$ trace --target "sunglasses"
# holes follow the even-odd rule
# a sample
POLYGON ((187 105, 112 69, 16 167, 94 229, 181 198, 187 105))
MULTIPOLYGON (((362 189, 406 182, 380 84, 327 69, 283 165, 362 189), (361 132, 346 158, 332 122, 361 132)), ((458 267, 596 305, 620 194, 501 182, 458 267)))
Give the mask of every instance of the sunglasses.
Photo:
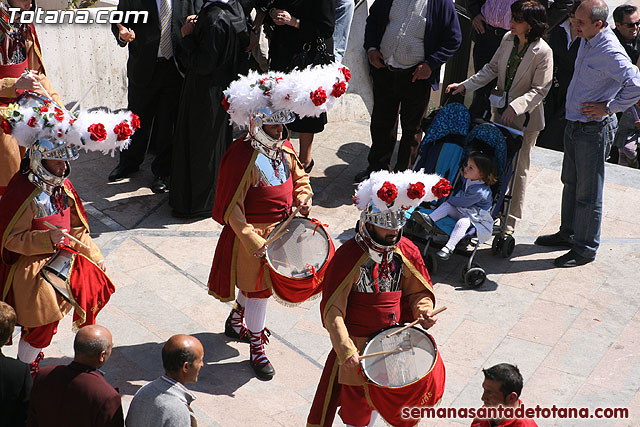
POLYGON ((640 26, 640 21, 636 21, 638 22, 628 23, 623 23, 626 27, 630 29, 636 27, 640 26))

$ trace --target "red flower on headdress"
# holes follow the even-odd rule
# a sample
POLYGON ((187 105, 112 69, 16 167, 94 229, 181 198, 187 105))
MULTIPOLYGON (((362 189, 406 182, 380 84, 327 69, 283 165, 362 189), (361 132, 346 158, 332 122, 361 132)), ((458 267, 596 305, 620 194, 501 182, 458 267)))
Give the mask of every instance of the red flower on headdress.
POLYGON ((342 81, 334 84, 332 89, 331 96, 338 98, 343 95, 346 91, 346 83, 342 81))
POLYGON ((39 112, 42 114, 48 112, 49 110, 47 105, 43 105, 45 106, 40 107, 39 112))
POLYGON ((281 77, 275 77, 276 84, 277 83, 278 83, 284 79, 281 77))
POLYGON ((310 97, 312 101, 315 106, 319 106, 325 103, 327 99, 327 95, 325 90, 321 87, 318 88, 318 89, 310 93, 310 97))
POLYGON ((51 101, 48 99, 43 99, 44 104, 49 105, 51 104, 51 101))
POLYGON ((131 121, 131 126, 135 132, 136 131, 140 128, 141 125, 140 120, 138 115, 134 114, 132 114, 131 121))
POLYGON ((77 118, 74 118, 69 120, 69 125, 73 125, 77 120, 77 118))
POLYGON ((60 109, 56 107, 54 110, 55 112, 54 116, 57 121, 62 122, 64 118, 64 112, 60 109))
POLYGON ((114 127, 114 132, 117 136, 117 141, 122 141, 128 139, 133 133, 133 132, 129 125, 124 121, 121 122, 114 127))
POLYGON ((414 184, 411 184, 407 190, 407 196, 411 199, 413 200, 423 198, 426 192, 424 183, 420 182, 418 182, 414 184))
POLYGON ((398 193, 397 187, 392 183, 387 180, 377 192, 377 196, 388 205, 391 205, 397 197, 398 193))
POLYGON ((434 195, 436 198, 440 198, 449 196, 452 187, 451 186, 450 182, 444 178, 441 178, 437 184, 433 186, 431 190, 434 195))
POLYGON ((31 117, 28 122, 28 126, 32 127, 32 128, 36 126, 36 121, 35 117, 31 117))
POLYGON ((95 123, 97 124, 93 124, 88 127, 88 131, 91 135, 90 138, 94 141, 102 141, 106 139, 107 137, 107 132, 103 124, 101 123, 95 123))
POLYGON ((10 123, 5 119, 3 119, 1 123, 1 126, 4 133, 10 135, 12 131, 12 128, 10 123))
POLYGON ((230 107, 230 104, 226 96, 227 95, 223 95, 223 100, 222 98, 221 104, 223 107, 225 111, 228 111, 230 107))
POLYGON ((339 70, 342 72, 345 78, 346 82, 349 82, 351 78, 351 74, 350 70, 346 67, 341 67, 339 70))

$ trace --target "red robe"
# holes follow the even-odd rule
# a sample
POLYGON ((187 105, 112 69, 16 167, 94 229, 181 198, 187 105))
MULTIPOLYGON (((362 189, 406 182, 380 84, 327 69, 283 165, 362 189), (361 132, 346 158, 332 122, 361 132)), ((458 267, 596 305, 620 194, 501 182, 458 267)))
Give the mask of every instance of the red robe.
MULTIPOLYGON (((329 266, 325 275, 322 300, 320 306, 323 322, 333 301, 347 286, 351 286, 360 273, 360 266, 366 262, 369 256, 357 243, 355 239, 351 239, 341 246, 336 253, 329 266)), ((307 421, 307 427, 313 427, 317 426, 328 427, 332 425, 337 408, 340 404, 339 399, 341 391, 341 385, 338 380, 339 374, 339 368, 336 351, 332 349, 328 356, 310 411, 307 421)), ((395 252, 401 255, 405 268, 418 278, 431 295, 431 298, 435 305, 435 298, 429 275, 427 271, 419 251, 415 245, 406 238, 402 238, 398 244, 395 252)), ((370 405, 378 410, 388 423, 392 421, 394 425, 414 425, 418 421, 410 420, 403 424, 403 421, 398 419, 400 406, 393 408, 398 402, 406 401, 414 397, 420 402, 422 395, 410 396, 393 396, 393 392, 387 394, 389 407, 376 407, 371 400, 373 394, 378 394, 378 390, 365 382, 365 393, 368 397, 370 405)), ((404 295, 401 301, 401 322, 409 322, 415 319, 414 313, 408 303, 404 295)), ((432 372, 443 391, 445 373, 441 358, 438 358, 432 372)), ((423 402, 425 406, 432 406, 440 400, 442 392, 423 402)))
MULTIPOLYGON (((0 234, 2 241, 0 248, 0 300, 8 302, 16 308, 19 324, 28 327, 42 326, 60 319, 62 315, 68 311, 68 305, 51 290, 47 289, 43 292, 38 286, 49 286, 34 274, 28 284, 17 283, 20 272, 16 271, 16 267, 20 264, 34 265, 38 268, 49 259, 48 251, 40 252, 35 256, 27 255, 9 250, 5 247, 19 219, 26 215, 33 199, 41 190, 28 180, 27 175, 17 172, 7 187, 5 194, 0 200, 0 234), (30 297, 23 294, 36 295, 36 299, 31 303, 19 305, 17 301, 23 301, 30 297), (18 300, 16 292, 20 293, 18 300)), ((108 301, 115 288, 109 279, 88 256, 103 258, 96 246, 95 253, 79 254, 74 257, 74 264, 68 281, 72 291, 72 305, 75 309, 74 316, 74 326, 78 327, 95 323, 95 317, 108 301)), ((90 243, 88 220, 83 205, 70 180, 66 179, 64 183, 64 191, 73 202, 67 211, 75 210, 82 224, 82 234, 73 237, 87 239, 83 243, 90 243)), ((48 240, 48 233, 42 233, 43 238, 48 240)), ((51 248, 51 254, 56 250, 51 248)))

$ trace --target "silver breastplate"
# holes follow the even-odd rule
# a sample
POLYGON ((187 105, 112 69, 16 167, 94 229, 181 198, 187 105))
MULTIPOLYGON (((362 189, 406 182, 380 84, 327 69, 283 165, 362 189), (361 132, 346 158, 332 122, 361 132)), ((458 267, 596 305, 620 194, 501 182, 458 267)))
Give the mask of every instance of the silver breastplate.
POLYGON ((376 280, 379 292, 391 292, 400 290, 400 281, 403 269, 403 262, 395 253, 392 260, 388 265, 388 271, 383 271, 383 265, 377 263, 370 258, 360 267, 360 274, 356 284, 356 288, 358 292, 371 293, 376 293, 376 280))
POLYGON ((290 178, 290 169, 283 152, 281 151, 279 156, 274 159, 269 158, 262 153, 258 153, 255 163, 255 165, 258 169, 259 175, 258 183, 254 186, 276 186, 284 183, 290 178))
MULTIPOLYGON (((34 197, 34 202, 36 206, 36 218, 40 218, 58 214, 59 212, 52 203, 51 198, 48 194, 44 192, 40 192, 37 196, 34 197)), ((68 206, 68 200, 66 194, 63 194, 64 208, 66 209, 68 206)))

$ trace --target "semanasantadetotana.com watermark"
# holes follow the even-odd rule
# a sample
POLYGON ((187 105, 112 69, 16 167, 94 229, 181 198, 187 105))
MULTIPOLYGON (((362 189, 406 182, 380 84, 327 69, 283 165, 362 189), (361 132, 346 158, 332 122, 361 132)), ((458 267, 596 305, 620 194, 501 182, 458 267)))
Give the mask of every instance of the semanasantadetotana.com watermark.
POLYGON ((148 23, 148 11, 124 11, 109 9, 99 9, 91 11, 87 9, 69 10, 45 10, 38 8, 34 11, 24 11, 19 8, 9 8, 9 23, 16 23, 29 24, 33 23, 40 24, 124 24, 148 23))

